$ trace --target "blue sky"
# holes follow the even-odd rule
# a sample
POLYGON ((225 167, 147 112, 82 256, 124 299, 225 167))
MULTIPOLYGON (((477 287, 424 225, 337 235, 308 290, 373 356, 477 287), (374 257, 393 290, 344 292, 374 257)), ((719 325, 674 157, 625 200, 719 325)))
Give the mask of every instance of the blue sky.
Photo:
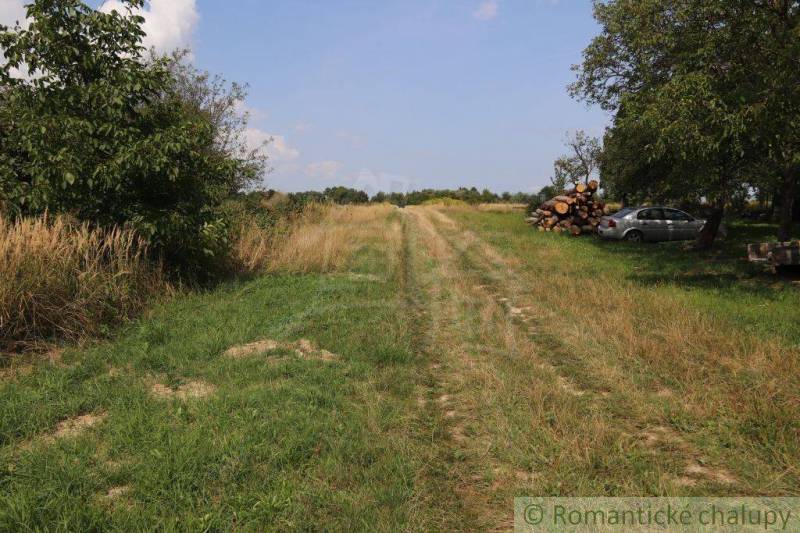
MULTIPOLYGON (((145 13, 152 44, 164 50, 189 44, 199 67, 251 86, 247 106, 252 112, 252 141, 273 137, 269 151, 275 171, 265 177, 266 186, 289 191, 322 188, 336 184, 354 185, 369 190, 474 186, 499 191, 535 190, 549 182, 553 160, 562 153, 565 133, 580 128, 599 136, 608 120, 604 113, 568 98, 566 86, 574 78, 569 66, 579 61, 581 51, 597 31, 587 0, 150 0, 145 13)), ((0 21, 18 11, 24 0, 0 0, 0 21)))

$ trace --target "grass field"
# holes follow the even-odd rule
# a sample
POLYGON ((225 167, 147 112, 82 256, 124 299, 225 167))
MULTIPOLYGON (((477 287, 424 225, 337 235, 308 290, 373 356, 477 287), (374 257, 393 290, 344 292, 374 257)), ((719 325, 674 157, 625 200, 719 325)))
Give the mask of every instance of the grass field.
POLYGON ((326 227, 297 237, 302 252, 270 265, 271 275, 164 302, 108 342, 3 367, 0 388, 0 529, 346 530, 491 529, 511 526, 514 495, 800 495, 800 289, 789 280, 776 280, 741 261, 742 242, 769 228, 734 227, 728 243, 709 255, 688 254, 676 243, 637 246, 531 232, 518 211, 431 206, 403 208, 371 207, 327 219, 326 227), (299 258, 317 268, 298 273, 299 258))

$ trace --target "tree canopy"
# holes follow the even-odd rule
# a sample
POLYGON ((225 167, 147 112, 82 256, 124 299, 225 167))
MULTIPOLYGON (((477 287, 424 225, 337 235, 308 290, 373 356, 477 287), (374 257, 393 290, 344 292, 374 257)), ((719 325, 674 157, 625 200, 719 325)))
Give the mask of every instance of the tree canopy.
POLYGON ((571 152, 558 158, 554 164, 554 175, 551 181, 553 186, 557 189, 562 190, 566 189, 569 184, 573 186, 582 182, 586 184, 592 179, 599 168, 602 149, 599 139, 588 136, 584 131, 579 130, 572 136, 566 138, 565 143, 571 152))
MULTIPOLYGON (((128 13, 102 13, 77 0, 37 0, 28 6, 29 28, 0 28, 0 47, 6 59, 0 70, 0 196, 8 210, 21 215, 63 211, 100 225, 118 224, 133 227, 169 260, 193 266, 216 254, 225 230, 213 211, 224 197, 255 179, 263 169, 263 158, 243 148, 242 140, 235 137, 238 125, 230 121, 231 100, 199 73, 180 65, 180 58, 151 58, 142 47, 142 18, 128 13)), ((141 7, 142 0, 126 0, 128 8, 141 7)), ((239 97, 238 89, 227 96, 239 97)))
POLYGON ((772 165, 771 184, 784 184, 783 204, 790 203, 794 192, 784 185, 797 182, 798 152, 797 138, 800 96, 800 69, 798 63, 800 3, 788 0, 751 1, 709 0, 686 2, 679 0, 615 0, 595 3, 595 16, 603 29, 585 50, 582 64, 576 66, 578 79, 571 87, 572 94, 614 112, 614 121, 606 136, 602 177, 607 186, 619 194, 652 195, 665 199, 706 198, 715 210, 698 244, 706 247, 712 242, 725 205, 745 186, 764 186, 763 173, 756 180, 753 168, 763 168, 766 160, 772 165))

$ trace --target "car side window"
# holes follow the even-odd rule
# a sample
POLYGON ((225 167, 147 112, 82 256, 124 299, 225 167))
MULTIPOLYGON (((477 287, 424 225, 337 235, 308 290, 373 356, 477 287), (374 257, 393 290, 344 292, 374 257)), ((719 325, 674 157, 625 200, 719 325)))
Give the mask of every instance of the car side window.
POLYGON ((668 220, 679 221, 693 221, 692 217, 685 213, 677 210, 670 209, 664 211, 668 220))
POLYGON ((665 220, 664 210, 660 209, 646 209, 648 210, 641 211, 638 216, 638 220, 665 220))

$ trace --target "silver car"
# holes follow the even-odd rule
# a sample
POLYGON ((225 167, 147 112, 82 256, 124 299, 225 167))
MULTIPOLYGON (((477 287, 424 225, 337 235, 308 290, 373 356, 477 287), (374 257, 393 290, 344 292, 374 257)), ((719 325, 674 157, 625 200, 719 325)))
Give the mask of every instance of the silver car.
POLYGON ((602 217, 598 230, 600 236, 605 238, 638 242, 647 241, 651 242, 689 240, 694 239, 705 224, 705 220, 697 219, 682 211, 671 208, 654 206, 654 207, 625 208, 610 216, 602 217))

